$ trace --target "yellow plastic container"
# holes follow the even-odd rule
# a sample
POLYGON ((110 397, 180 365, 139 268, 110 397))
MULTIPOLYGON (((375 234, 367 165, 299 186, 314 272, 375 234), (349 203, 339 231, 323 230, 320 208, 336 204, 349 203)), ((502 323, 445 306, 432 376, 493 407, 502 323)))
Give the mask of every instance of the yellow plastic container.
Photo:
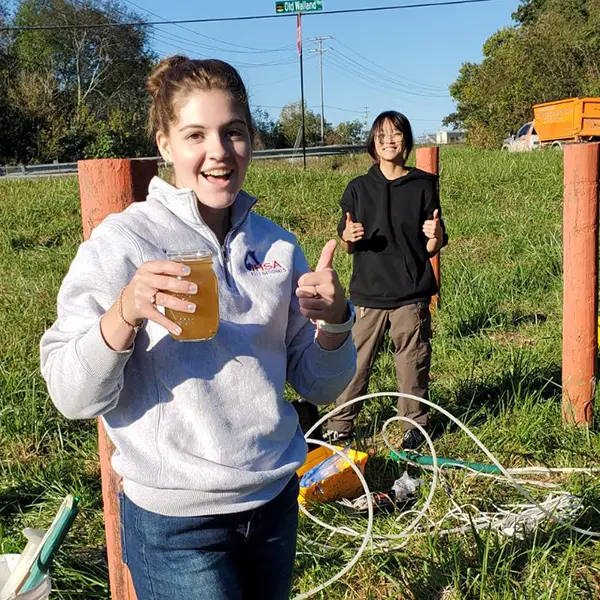
MULTIPOLYGON (((346 461, 338 472, 306 488, 301 487, 298 500, 302 504, 309 502, 330 502, 345 498, 353 499, 364 493, 362 486, 356 474, 348 463, 346 461)), ((299 479, 312 468, 333 454, 329 448, 319 447, 308 453, 305 464, 297 472, 299 479)), ((359 468, 363 474, 368 457, 368 454, 350 448, 346 454, 359 468)), ((335 446, 343 452, 344 448, 335 446)))

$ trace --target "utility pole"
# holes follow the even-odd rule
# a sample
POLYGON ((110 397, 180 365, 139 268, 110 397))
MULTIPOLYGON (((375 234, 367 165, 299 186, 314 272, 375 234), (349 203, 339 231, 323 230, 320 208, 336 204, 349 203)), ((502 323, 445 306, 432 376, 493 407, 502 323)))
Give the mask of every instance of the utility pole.
POLYGON ((317 49, 310 50, 310 52, 319 54, 320 58, 320 83, 321 105, 320 134, 321 136, 321 145, 324 146, 324 91, 323 68, 323 54, 327 51, 323 49, 323 42, 329 39, 332 39, 330 35, 325 37, 316 37, 310 38, 311 41, 315 41, 319 43, 319 48, 317 49))
POLYGON ((365 118, 364 124, 365 142, 366 140, 368 135, 369 127, 369 107, 365 105, 364 110, 365 108, 365 113, 364 120, 365 118))
POLYGON ((301 124, 302 138, 303 160, 303 169, 306 170, 306 143, 305 120, 304 82, 303 65, 302 29, 301 24, 302 12, 297 12, 297 45, 299 57, 300 71, 301 99, 301 124))

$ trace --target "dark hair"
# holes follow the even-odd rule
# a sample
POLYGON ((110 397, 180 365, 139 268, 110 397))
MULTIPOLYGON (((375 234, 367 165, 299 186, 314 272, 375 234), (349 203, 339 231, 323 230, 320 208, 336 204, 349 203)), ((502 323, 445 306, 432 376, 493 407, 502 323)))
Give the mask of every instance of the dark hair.
POLYGON ((411 126, 409 121, 405 115, 396 111, 386 111, 379 114, 372 125, 367 138, 367 150, 374 162, 379 162, 379 157, 376 151, 375 144, 375 139, 377 135, 381 130, 385 122, 389 121, 397 130, 403 134, 404 140, 404 151, 402 155, 403 161, 406 162, 413 148, 413 135, 411 126))
POLYGON ((177 102, 194 91, 222 90, 230 94, 233 100, 239 103, 244 112, 251 140, 254 135, 254 129, 250 112, 248 97, 244 84, 237 70, 229 64, 223 61, 214 59, 190 59, 186 56, 176 55, 161 60, 146 79, 146 89, 152 98, 148 121, 148 130, 151 135, 155 135, 158 130, 168 134, 170 126, 177 122, 177 102))

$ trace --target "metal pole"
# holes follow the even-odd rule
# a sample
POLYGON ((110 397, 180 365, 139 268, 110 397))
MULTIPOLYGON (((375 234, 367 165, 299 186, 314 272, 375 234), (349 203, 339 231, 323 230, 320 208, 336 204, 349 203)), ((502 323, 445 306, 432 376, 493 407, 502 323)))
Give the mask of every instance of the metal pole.
POLYGON ((303 167, 306 171, 306 148, 305 125, 305 112, 304 89, 303 62, 302 42, 301 25, 301 14, 299 11, 297 19, 297 26, 298 44, 300 68, 301 99, 301 111, 302 137, 303 159, 303 167))
POLYGON ((321 105, 320 130, 321 140, 321 145, 324 146, 324 90, 323 67, 323 56, 322 41, 320 38, 319 41, 320 69, 320 83, 321 105))
POLYGON ((331 35, 326 37, 318 37, 310 38, 310 40, 318 42, 320 48, 311 50, 309 51, 311 52, 319 54, 320 62, 320 84, 321 104, 320 125, 321 145, 324 146, 324 126, 325 122, 324 115, 324 86, 323 63, 323 55, 327 51, 323 49, 323 42, 331 38, 331 35))

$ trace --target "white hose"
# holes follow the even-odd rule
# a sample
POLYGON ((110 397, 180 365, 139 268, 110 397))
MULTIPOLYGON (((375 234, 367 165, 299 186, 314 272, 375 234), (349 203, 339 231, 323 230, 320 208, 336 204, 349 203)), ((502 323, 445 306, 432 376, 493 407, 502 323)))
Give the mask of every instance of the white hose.
POLYGON ((600 532, 596 532, 579 528, 572 525, 549 512, 533 499, 527 491, 518 482, 498 461, 476 436, 454 416, 443 408, 429 400, 408 394, 396 392, 381 392, 361 396, 335 408, 323 417, 314 425, 310 428, 305 437, 309 437, 312 432, 320 425, 331 416, 351 405, 369 399, 381 397, 391 397, 404 398, 417 401, 435 409, 447 417, 464 431, 476 444, 509 481, 513 484, 518 491, 533 504, 537 506, 547 517, 565 526, 573 531, 594 537, 600 537, 600 532))
POLYGON ((584 473, 591 474, 600 472, 600 467, 582 467, 578 468, 574 467, 558 468, 545 467, 531 466, 533 467, 512 468, 507 470, 508 473, 513 474, 523 473, 532 474, 542 474, 573 473, 584 473))
MULTIPOLYGON (((573 531, 593 537, 600 537, 600 533, 576 527, 553 513, 534 499, 522 486, 526 484, 538 484, 542 482, 526 482, 515 479, 512 474, 522 474, 593 473, 600 472, 600 468, 563 468, 529 467, 510 469, 505 469, 476 436, 452 414, 433 402, 413 395, 397 392, 381 392, 361 396, 331 410, 315 423, 305 435, 306 442, 328 448, 346 460, 358 477, 367 499, 368 519, 366 531, 362 534, 346 527, 339 528, 333 527, 310 514, 302 504, 300 509, 309 519, 333 533, 363 538, 362 543, 346 566, 326 582, 304 593, 295 596, 293 600, 304 600, 321 591, 345 575, 356 563, 365 550, 370 540, 383 540, 377 545, 390 551, 402 548, 409 540, 409 534, 423 518, 430 506, 436 489, 440 470, 433 442, 422 426, 407 417, 397 416, 387 420, 383 425, 382 433, 385 444, 391 451, 396 452, 386 435, 386 429, 392 422, 401 421, 409 423, 415 427, 423 434, 431 452, 432 466, 417 465, 411 461, 408 463, 433 471, 433 478, 430 491, 423 506, 417 515, 401 533, 396 535, 373 535, 373 505, 371 492, 362 473, 355 463, 343 452, 334 446, 322 441, 310 438, 311 434, 330 417, 353 404, 367 400, 384 397, 404 398, 417 401, 437 410, 461 428, 476 444, 500 471, 503 475, 492 475, 477 472, 465 465, 464 468, 476 475, 505 479, 513 485, 530 503, 529 507, 537 509, 546 517, 565 526, 573 531), (389 547, 389 540, 405 539, 399 546, 389 547)), ((486 518, 469 518, 469 523, 463 526, 442 530, 437 529, 450 515, 456 518, 457 510, 464 519, 464 510, 454 502, 455 507, 438 522, 430 524, 431 529, 421 532, 412 532, 410 535, 416 536, 427 535, 433 528, 439 534, 459 533, 489 527, 490 521, 486 518)), ((327 546, 313 542, 325 549, 339 550, 339 547, 327 546)), ((473 507, 480 515, 485 516, 477 508, 473 507)), ((405 515, 417 511, 406 511, 405 515)))
MULTIPOLYGON (((295 596, 294 600, 303 600, 310 597, 329 586, 351 570, 366 548, 370 540, 373 526, 373 504, 368 485, 362 473, 356 464, 348 458, 346 454, 334 446, 319 440, 310 439, 310 442, 327 448, 331 450, 347 461, 357 476, 367 496, 368 521, 367 528, 363 537, 363 542, 355 555, 348 564, 333 577, 324 583, 304 593, 295 596)), ((330 529, 331 527, 317 519, 308 513, 302 504, 300 504, 300 509, 315 521, 325 527, 330 529)))

